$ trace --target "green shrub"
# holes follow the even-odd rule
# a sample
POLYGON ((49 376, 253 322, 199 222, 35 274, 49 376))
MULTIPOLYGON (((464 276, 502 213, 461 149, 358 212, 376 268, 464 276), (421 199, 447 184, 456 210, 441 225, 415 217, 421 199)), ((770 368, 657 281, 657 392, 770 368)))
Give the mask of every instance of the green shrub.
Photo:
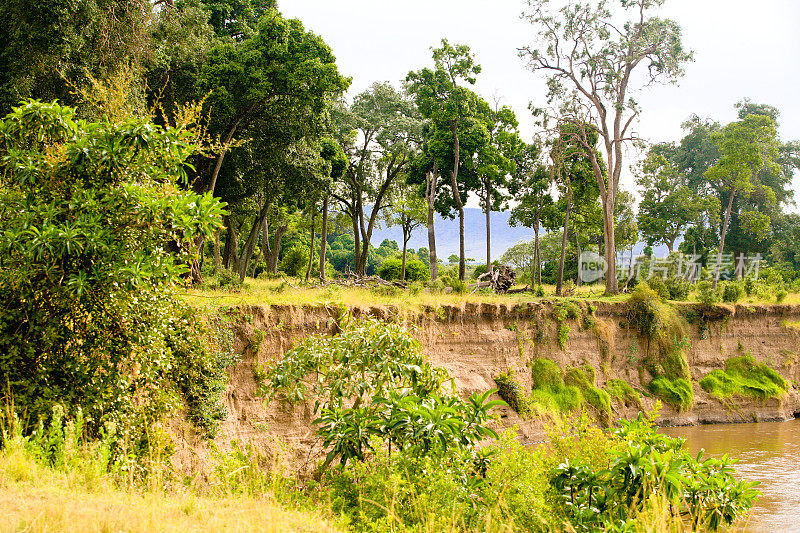
POLYGON ((661 276, 657 274, 640 283, 646 283, 662 300, 666 300, 670 298, 670 293, 667 285, 664 280, 661 276))
POLYGON ((725 281, 721 283, 722 302, 734 303, 740 300, 745 295, 745 289, 743 283, 736 281, 725 281))
POLYGON ((611 397, 621 402, 627 407, 635 407, 642 408, 641 395, 632 388, 628 382, 620 379, 611 379, 606 382, 605 389, 609 395, 611 397))
POLYGON ((776 302, 780 304, 780 303, 784 303, 783 302, 787 296, 787 291, 783 289, 781 289, 776 292, 776 302))
MULTIPOLYGON (((414 258, 406 261, 406 265, 405 280, 410 282, 419 281, 426 281, 430 279, 430 272, 427 266, 418 259, 414 258)), ((391 281, 400 279, 402 272, 402 259, 399 257, 390 257, 383 261, 378 269, 378 274, 381 278, 391 281)))
POLYGON ((691 384, 688 380, 681 378, 672 380, 660 375, 650 382, 649 387, 650 391, 656 396, 680 411, 690 410, 694 403, 693 392, 691 384))
POLYGON ((683 301, 687 299, 691 290, 691 284, 686 278, 671 277, 666 280, 665 284, 668 291, 670 300, 679 301, 683 301))
POLYGON ((716 291, 714 290, 712 282, 709 280, 703 280, 696 283, 697 300, 704 304, 709 305, 714 304, 718 302, 718 297, 716 291))
POLYGON ((237 292, 241 290, 243 286, 243 283, 240 277, 237 273, 223 267, 217 274, 216 278, 216 282, 212 287, 233 292, 237 292))
POLYGON ((494 380, 498 387, 498 394, 513 410, 523 417, 527 416, 530 412, 529 400, 523 386, 517 380, 513 370, 508 370, 495 377, 494 380))
POLYGON ((280 270, 281 270, 291 277, 299 277, 304 276, 308 261, 308 251, 306 248, 299 245, 295 245, 286 250, 280 262, 280 270))
POLYGON ((205 345, 195 343, 200 353, 179 355, 175 346, 194 342, 191 324, 185 323, 180 295, 174 288, 185 285, 183 276, 196 256, 195 238, 209 239, 220 226, 223 204, 209 195, 196 195, 187 185, 186 160, 198 152, 191 128, 162 128, 145 119, 127 119, 118 123, 76 121, 73 109, 29 100, 3 118, 0 127, 0 258, 0 373, 4 396, 33 424, 52 417, 54 404, 62 405, 68 418, 82 411, 86 421, 86 438, 98 438, 107 423, 113 423, 135 443, 130 454, 143 452, 154 424, 170 413, 184 390, 195 389, 175 382, 182 378, 176 368, 191 369, 194 376, 216 371, 215 361, 209 361, 210 368, 192 368, 206 363, 205 345))
POLYGON ((700 380, 700 386, 708 393, 722 399, 738 396, 750 397, 758 399, 779 398, 785 395, 789 387, 788 382, 773 369, 766 364, 758 363, 750 354, 728 359, 725 364, 725 369, 713 370, 700 380))
POLYGON ((558 339, 558 343, 561 350, 565 350, 570 335, 571 329, 569 325, 564 323, 559 323, 557 327, 558 339))
POLYGON ((538 284, 535 290, 535 297, 543 297, 545 296, 545 292, 543 286, 538 284))

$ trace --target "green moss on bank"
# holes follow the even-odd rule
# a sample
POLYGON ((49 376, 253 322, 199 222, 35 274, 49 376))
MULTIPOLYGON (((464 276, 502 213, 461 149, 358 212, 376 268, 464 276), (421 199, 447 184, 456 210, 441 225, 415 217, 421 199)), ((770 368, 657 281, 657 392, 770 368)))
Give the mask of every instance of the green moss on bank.
POLYGON ((626 381, 619 379, 611 379, 606 382, 605 389, 610 397, 620 402, 627 407, 635 407, 642 408, 641 396, 626 381))
POLYGON ((656 396, 661 399, 666 403, 672 405, 680 411, 685 411, 690 409, 694 402, 692 386, 688 380, 681 378, 671 380, 663 376, 659 376, 652 380, 649 385, 650 391, 656 396))
POLYGON ((737 396, 753 398, 763 400, 771 398, 779 398, 786 394, 789 386, 788 382, 772 368, 765 364, 759 363, 749 354, 744 356, 727 359, 725 369, 715 370, 706 375, 700 382, 701 387, 710 394, 721 399, 726 399, 737 396))

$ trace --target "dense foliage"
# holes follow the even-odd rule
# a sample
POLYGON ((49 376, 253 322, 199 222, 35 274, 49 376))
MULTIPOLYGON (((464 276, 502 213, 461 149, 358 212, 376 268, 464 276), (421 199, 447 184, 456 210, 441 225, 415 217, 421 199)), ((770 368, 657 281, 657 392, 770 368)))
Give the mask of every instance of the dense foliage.
POLYGON ((139 425, 162 416, 165 405, 174 404, 183 380, 194 380, 201 389, 215 371, 190 370, 195 364, 204 370, 217 365, 202 343, 192 343, 196 321, 182 310, 174 292, 194 255, 194 237, 210 235, 218 226, 222 205, 211 196, 185 191, 186 159, 197 151, 190 127, 162 128, 139 118, 116 123, 76 121, 72 108, 30 101, 17 108, 0 123, 0 226, 0 375, 7 398, 32 422, 49 417, 55 404, 64 405, 71 416, 81 408, 92 431, 98 431, 107 420, 139 425))

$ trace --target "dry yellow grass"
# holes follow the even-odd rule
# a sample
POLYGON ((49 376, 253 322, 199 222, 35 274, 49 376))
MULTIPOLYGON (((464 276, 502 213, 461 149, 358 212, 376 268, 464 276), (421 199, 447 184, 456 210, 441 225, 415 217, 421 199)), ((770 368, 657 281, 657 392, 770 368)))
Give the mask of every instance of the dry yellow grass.
POLYGON ((239 496, 210 497, 200 495, 187 488, 140 491, 119 489, 102 476, 95 476, 79 469, 66 473, 42 467, 21 449, 7 449, 0 452, 0 532, 39 532, 58 531, 91 532, 173 532, 196 531, 221 532, 330 532, 339 530, 319 514, 284 509, 268 496, 257 497, 239 496))
MULTIPOLYGON (((540 300, 531 293, 500 295, 487 292, 479 292, 462 294, 420 291, 415 294, 411 291, 397 290, 372 290, 361 288, 347 288, 336 285, 320 286, 304 286, 297 280, 263 280, 247 278, 245 287, 237 292, 207 289, 190 289, 185 292, 184 297, 188 303, 198 307, 224 307, 240 305, 287 305, 319 304, 327 302, 340 302, 348 306, 395 305, 403 309, 420 311, 424 306, 454 305, 460 306, 468 302, 477 303, 490 303, 511 305, 540 300)), ((580 287, 572 298, 581 298, 606 301, 625 301, 628 295, 620 295, 612 297, 603 297, 601 286, 580 287)), ((553 286, 544 286, 545 298, 552 298, 555 291, 553 286)))

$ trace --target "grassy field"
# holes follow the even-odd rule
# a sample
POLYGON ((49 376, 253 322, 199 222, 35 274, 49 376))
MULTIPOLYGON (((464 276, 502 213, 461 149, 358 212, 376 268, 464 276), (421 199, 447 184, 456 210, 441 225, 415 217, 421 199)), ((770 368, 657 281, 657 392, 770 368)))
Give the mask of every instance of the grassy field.
MULTIPOLYGON (((328 302, 340 302, 348 306, 395 305, 402 309, 418 311, 425 306, 455 305, 460 306, 468 302, 504 304, 509 305, 552 299, 555 295, 555 285, 544 285, 545 297, 536 297, 530 292, 507 295, 498 295, 486 290, 461 294, 438 292, 405 290, 388 287, 373 289, 346 287, 333 284, 322 286, 315 284, 304 284, 298 279, 266 280, 248 278, 242 288, 237 291, 203 288, 188 289, 184 295, 188 303, 201 308, 211 308, 244 305, 287 305, 320 304, 328 302)), ((591 285, 576 288, 575 293, 569 298, 609 302, 621 302, 628 300, 628 295, 604 296, 602 285, 591 285)), ((775 298, 762 298, 752 296, 741 299, 738 303, 749 304, 775 304, 775 298)), ((782 304, 800 304, 800 293, 789 293, 782 304)), ((687 301, 698 302, 696 294, 692 293, 687 301)))
POLYGON ((217 497, 202 496, 188 488, 120 489, 104 476, 93 476, 86 469, 75 468, 65 471, 43 467, 22 450, 11 447, 0 452, 0 532, 24 531, 137 532, 163 531, 168 532, 200 531, 221 532, 330 532, 339 530, 320 515, 284 509, 268 496, 257 497, 240 495, 217 497))

